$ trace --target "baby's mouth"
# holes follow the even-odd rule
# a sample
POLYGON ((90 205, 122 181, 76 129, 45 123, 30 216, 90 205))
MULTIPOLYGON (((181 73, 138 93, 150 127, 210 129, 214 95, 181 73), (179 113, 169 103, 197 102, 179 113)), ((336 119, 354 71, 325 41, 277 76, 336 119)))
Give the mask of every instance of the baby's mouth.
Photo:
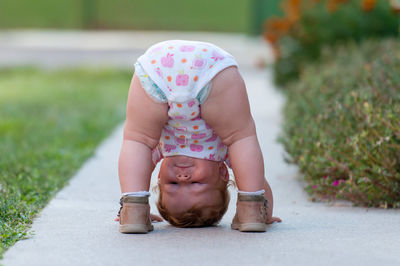
POLYGON ((182 163, 176 163, 175 166, 181 168, 188 168, 194 166, 192 164, 182 163))
POLYGON ((194 165, 193 159, 187 156, 176 156, 175 159, 176 159, 175 164, 176 167, 182 168, 186 168, 193 167, 194 165))

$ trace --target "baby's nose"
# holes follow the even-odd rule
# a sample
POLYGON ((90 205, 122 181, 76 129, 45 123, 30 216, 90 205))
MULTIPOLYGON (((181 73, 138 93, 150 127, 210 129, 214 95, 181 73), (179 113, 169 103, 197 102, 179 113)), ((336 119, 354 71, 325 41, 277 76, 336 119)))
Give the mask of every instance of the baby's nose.
POLYGON ((191 176, 190 174, 177 174, 176 177, 179 181, 185 181, 190 180, 191 176))

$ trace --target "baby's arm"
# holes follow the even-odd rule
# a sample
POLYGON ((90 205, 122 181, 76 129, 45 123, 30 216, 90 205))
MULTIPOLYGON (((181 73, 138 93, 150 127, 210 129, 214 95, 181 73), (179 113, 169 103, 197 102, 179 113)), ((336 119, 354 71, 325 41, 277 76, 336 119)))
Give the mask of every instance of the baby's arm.
POLYGON ((150 186, 150 180, 154 165, 152 161, 152 149, 158 145, 164 123, 168 121, 168 105, 163 103, 158 103, 149 98, 142 86, 138 77, 134 74, 131 84, 128 97, 126 120, 124 131, 123 142, 119 159, 119 178, 122 193, 127 192, 148 191, 150 186))
POLYGON ((252 192, 265 189, 265 195, 269 205, 267 223, 273 220, 272 214, 273 208, 273 199, 272 192, 269 185, 264 176, 264 166, 262 154, 257 138, 255 125, 250 110, 245 84, 236 67, 230 67, 220 72, 213 80, 211 91, 206 102, 201 106, 202 118, 213 128, 216 133, 228 147, 229 157, 235 177, 236 182, 239 190, 252 192))

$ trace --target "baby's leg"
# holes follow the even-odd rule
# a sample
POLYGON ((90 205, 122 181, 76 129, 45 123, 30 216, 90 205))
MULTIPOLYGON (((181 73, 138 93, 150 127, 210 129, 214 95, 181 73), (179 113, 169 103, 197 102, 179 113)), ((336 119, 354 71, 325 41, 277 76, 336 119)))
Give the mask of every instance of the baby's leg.
POLYGON ((242 191, 253 192, 265 189, 265 196, 268 201, 269 206, 268 217, 272 215, 273 202, 271 189, 265 179, 263 158, 256 134, 256 128, 251 113, 247 94, 245 84, 236 67, 230 67, 220 72, 212 81, 212 88, 209 97, 202 106, 202 118, 214 129, 216 133, 228 147, 229 157, 235 177, 238 189, 242 191))
POLYGON ((255 124, 251 115, 249 103, 245 85, 236 67, 231 67, 222 71, 213 79, 211 92, 207 100, 202 106, 202 117, 214 130, 228 147, 230 161, 240 190, 249 191, 255 191, 264 189, 264 168, 262 154, 257 140, 255 124))
POLYGON ((119 178, 122 193, 126 192, 149 191, 151 174, 154 168, 152 160, 152 149, 158 145, 164 123, 168 121, 168 105, 163 103, 157 103, 148 97, 142 86, 138 77, 134 74, 131 84, 128 97, 127 107, 126 122, 124 128, 123 142, 119 159, 119 178))

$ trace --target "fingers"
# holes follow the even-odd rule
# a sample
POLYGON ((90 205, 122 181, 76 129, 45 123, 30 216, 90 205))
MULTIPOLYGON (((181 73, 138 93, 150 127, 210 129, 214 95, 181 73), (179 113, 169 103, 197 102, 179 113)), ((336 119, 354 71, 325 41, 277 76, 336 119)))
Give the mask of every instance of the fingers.
POLYGON ((150 214, 151 221, 161 222, 164 220, 159 216, 154 214, 150 214))
POLYGON ((266 221, 266 224, 271 224, 275 222, 279 222, 279 223, 283 221, 278 217, 272 217, 270 218, 266 221))
MULTIPOLYGON (((150 214, 150 217, 152 222, 154 221, 158 222, 162 222, 164 220, 159 216, 154 214, 150 214)), ((115 221, 119 221, 120 219, 121 218, 117 217, 113 220, 115 221)))

